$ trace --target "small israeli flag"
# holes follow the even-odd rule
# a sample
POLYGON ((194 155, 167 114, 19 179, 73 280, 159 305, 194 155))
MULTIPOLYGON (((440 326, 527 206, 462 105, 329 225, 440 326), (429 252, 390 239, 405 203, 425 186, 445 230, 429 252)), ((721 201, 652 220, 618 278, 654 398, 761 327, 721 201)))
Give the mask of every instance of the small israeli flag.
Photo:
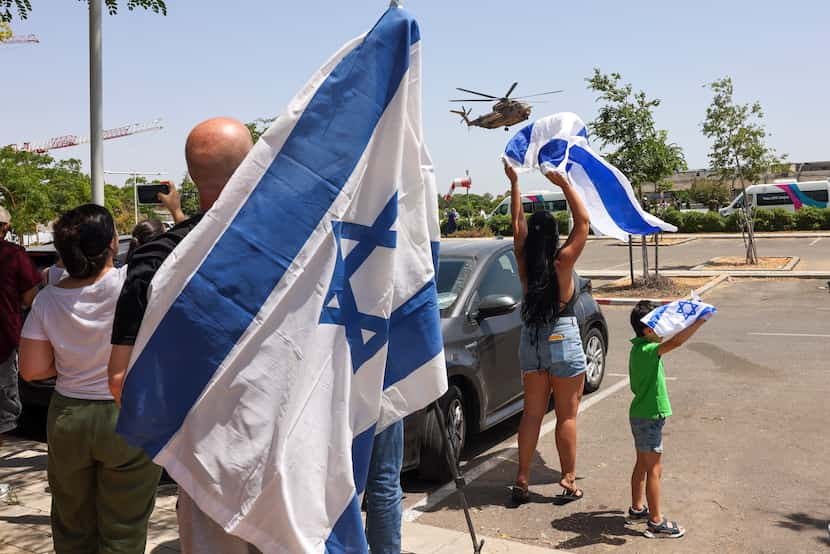
POLYGON ((661 338, 668 339, 687 328, 700 319, 707 319, 716 312, 716 308, 709 304, 705 303, 698 297, 693 292, 689 299, 683 299, 659 306, 640 320, 649 327, 661 338))
POLYGON ((314 75, 238 169, 214 206, 157 271, 123 393, 118 432, 151 455, 214 521, 267 553, 367 552, 358 498, 364 490, 374 435, 393 422, 425 406, 446 391, 447 383, 435 279, 439 235, 437 189, 422 133, 420 39, 418 23, 402 8, 390 8, 369 33, 350 42, 314 75))
POLYGON ((607 162, 590 147, 585 123, 574 113, 563 112, 539 120, 521 129, 507 144, 503 158, 518 171, 526 171, 537 168, 543 173, 558 172, 567 175, 588 209, 591 226, 596 234, 611 236, 627 242, 629 235, 648 235, 665 231, 676 232, 677 228, 644 211, 641 207, 629 181, 620 171, 607 162))

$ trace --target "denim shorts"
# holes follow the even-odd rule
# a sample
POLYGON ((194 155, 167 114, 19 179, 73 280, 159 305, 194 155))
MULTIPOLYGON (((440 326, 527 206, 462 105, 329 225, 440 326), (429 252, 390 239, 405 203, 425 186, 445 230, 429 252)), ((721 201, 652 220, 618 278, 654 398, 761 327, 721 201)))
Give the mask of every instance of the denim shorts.
POLYGON ((635 443, 636 450, 644 452, 652 452, 663 453, 662 433, 666 418, 662 416, 654 419, 634 418, 630 418, 630 424, 635 443))
POLYGON ((17 421, 22 411, 22 407, 19 395, 18 386, 18 375, 17 352, 13 351, 7 360, 0 360, 0 434, 10 431, 17 427, 17 421))
POLYGON ((586 372, 587 367, 578 324, 575 317, 561 317, 555 323, 537 326, 522 326, 519 351, 520 367, 523 373, 537 371, 546 371, 552 376, 564 378, 575 377, 586 372))

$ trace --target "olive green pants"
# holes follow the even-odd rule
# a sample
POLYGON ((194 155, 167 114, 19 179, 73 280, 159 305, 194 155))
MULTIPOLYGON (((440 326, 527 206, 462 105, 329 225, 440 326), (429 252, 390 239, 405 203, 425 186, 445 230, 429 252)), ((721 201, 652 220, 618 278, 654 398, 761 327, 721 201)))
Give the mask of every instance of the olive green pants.
POLYGON ((154 507, 156 490, 161 471, 140 449, 130 447, 115 431, 118 409, 114 401, 84 400, 65 397, 55 391, 50 402, 47 425, 48 447, 48 478, 52 496, 51 519, 54 547, 57 554, 129 553, 144 554, 148 521, 154 507))

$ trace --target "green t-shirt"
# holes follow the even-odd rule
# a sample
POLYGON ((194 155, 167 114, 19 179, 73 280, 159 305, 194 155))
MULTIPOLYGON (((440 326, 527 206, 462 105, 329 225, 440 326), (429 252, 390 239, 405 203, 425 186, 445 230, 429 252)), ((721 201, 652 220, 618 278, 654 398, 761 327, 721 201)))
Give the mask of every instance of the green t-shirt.
POLYGON ((663 365, 662 361, 658 353, 659 343, 651 342, 642 336, 631 339, 632 347, 630 354, 629 365, 630 387, 634 395, 629 412, 630 417, 649 419, 655 419, 659 417, 669 417, 672 413, 668 396, 663 365))

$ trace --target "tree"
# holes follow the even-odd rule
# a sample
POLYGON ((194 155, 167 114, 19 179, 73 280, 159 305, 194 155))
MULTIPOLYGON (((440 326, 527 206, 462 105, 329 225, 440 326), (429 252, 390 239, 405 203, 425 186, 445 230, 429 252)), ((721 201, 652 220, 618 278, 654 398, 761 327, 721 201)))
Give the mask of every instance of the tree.
POLYGON ((181 206, 182 210, 188 217, 192 217, 201 211, 198 192, 195 185, 191 179, 188 173, 185 173, 182 179, 182 183, 179 187, 179 191, 181 200, 181 206))
MULTIPOLYGON (((13 19, 12 8, 16 8, 18 18, 24 20, 28 18, 29 14, 32 10, 31 0, 0 0, 0 21, 10 22, 13 19)), ((156 13, 167 15, 167 10, 165 0, 127 0, 126 4, 129 11, 138 7, 151 10, 156 13)), ((106 7, 110 15, 115 15, 118 10, 118 0, 105 0, 106 7)))
MULTIPOLYGON (((597 100, 601 104, 597 118, 588 125, 592 136, 599 140, 604 149, 611 149, 603 153, 608 161, 629 178, 637 193, 638 198, 642 203, 644 183, 658 184, 671 175, 687 168, 682 149, 678 144, 668 142, 668 131, 656 128, 653 111, 662 102, 658 99, 648 99, 644 91, 634 92, 632 84, 622 84, 620 73, 603 74, 599 68, 595 68, 593 76, 587 79, 589 89, 599 93, 597 100)), ((643 276, 646 281, 650 280, 645 236, 642 241, 643 257, 643 276)))
MULTIPOLYGON (((776 155, 774 149, 768 147, 763 143, 767 134, 762 123, 763 112, 759 102, 748 104, 735 104, 733 97, 733 83, 729 76, 705 85, 715 93, 711 105, 707 108, 706 117, 702 124, 703 135, 713 140, 709 156, 710 166, 722 184, 731 180, 731 188, 735 190, 735 181, 739 182, 745 197, 746 182, 755 183, 766 171, 774 171, 782 162, 776 155)), ((744 202, 742 224, 746 231, 745 240, 747 264, 757 264, 757 252, 754 235, 751 207, 748 202, 744 202)))
POLYGON ((7 40, 12 37, 13 33, 11 28, 9 24, 4 21, 0 21, 0 43, 7 40))
POLYGON ((269 118, 259 118, 246 124, 246 126, 250 132, 254 142, 257 142, 262 135, 269 129, 271 125, 276 119, 276 117, 269 118))

